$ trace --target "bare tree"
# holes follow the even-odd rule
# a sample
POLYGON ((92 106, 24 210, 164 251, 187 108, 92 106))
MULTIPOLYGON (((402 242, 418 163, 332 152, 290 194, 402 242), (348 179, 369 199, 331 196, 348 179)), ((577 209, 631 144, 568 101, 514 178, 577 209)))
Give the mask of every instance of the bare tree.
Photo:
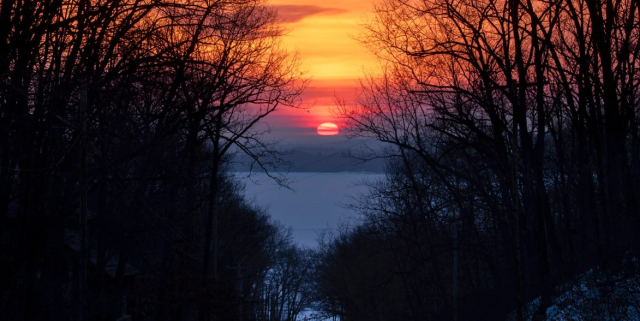
MULTIPOLYGON (((213 241, 213 224, 202 223, 217 214, 214 208, 228 179, 223 174, 233 144, 250 153, 261 166, 278 160, 276 149, 256 125, 275 109, 284 105, 295 106, 305 83, 297 70, 297 59, 279 46, 280 29, 274 13, 263 1, 83 1, 1 2, 0 35, 5 43, 0 50, 0 174, 1 266, 7 277, 3 283, 1 314, 15 319, 78 314, 76 318, 111 318, 120 314, 122 296, 132 291, 131 279, 136 272, 150 278, 159 298, 153 312, 160 320, 169 315, 184 317, 196 308, 194 302, 210 307, 211 300, 184 302, 177 306, 165 305, 172 297, 192 293, 199 279, 211 276, 194 267, 210 265, 208 245, 213 241)), ((275 231, 263 216, 253 234, 269 239, 275 231)), ((261 262, 251 274, 262 275, 268 264, 261 262)), ((275 246, 266 241, 253 244, 254 248, 275 246)), ((206 286, 216 288, 207 278, 206 286)))
MULTIPOLYGON (((626 67, 638 64, 626 48, 634 48, 632 35, 637 34, 637 6, 628 1, 612 3, 573 1, 543 4, 526 1, 460 1, 393 0, 379 2, 362 42, 381 58, 384 75, 363 81, 361 96, 354 106, 343 105, 338 111, 347 119, 352 135, 374 137, 393 146, 385 156, 396 158, 395 167, 400 166, 403 179, 391 186, 390 195, 374 189, 379 202, 400 190, 400 186, 412 191, 406 205, 393 203, 390 210, 376 208, 380 203, 361 205, 376 218, 397 216, 400 222, 409 222, 414 213, 434 219, 452 217, 456 227, 441 225, 433 240, 456 239, 451 256, 460 255, 459 229, 466 225, 471 236, 467 245, 476 246, 490 238, 499 250, 484 258, 472 258, 469 264, 511 266, 511 272, 500 271, 494 284, 515 295, 505 299, 517 311, 517 320, 524 319, 523 303, 537 296, 542 296, 536 318, 543 318, 551 301, 552 287, 565 277, 594 264, 618 260, 621 249, 628 249, 634 244, 628 226, 636 224, 633 195, 638 188, 620 176, 621 170, 632 176, 634 164, 625 158, 638 153, 625 151, 634 144, 636 112, 621 113, 622 106, 638 106, 635 90, 616 77, 636 77, 637 69, 626 67), (454 205, 431 211, 430 206, 439 203, 431 198, 454 205), (427 181, 439 191, 425 189, 421 182, 427 181), (628 193, 624 197, 619 191, 622 185, 628 193)), ((428 268, 435 274, 441 262, 428 268)), ((384 229, 394 225, 385 218, 384 229)), ((418 220, 407 225, 420 226, 418 220)))

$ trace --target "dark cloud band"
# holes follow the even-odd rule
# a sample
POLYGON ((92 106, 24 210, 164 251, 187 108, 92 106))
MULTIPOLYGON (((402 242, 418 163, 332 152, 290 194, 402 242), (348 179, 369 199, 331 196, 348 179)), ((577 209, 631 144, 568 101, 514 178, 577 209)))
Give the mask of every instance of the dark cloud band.
POLYGON ((349 10, 337 8, 330 8, 313 5, 280 5, 276 6, 273 6, 278 12, 281 21, 285 23, 292 23, 297 22, 307 17, 315 15, 331 15, 344 13, 349 11, 349 10))

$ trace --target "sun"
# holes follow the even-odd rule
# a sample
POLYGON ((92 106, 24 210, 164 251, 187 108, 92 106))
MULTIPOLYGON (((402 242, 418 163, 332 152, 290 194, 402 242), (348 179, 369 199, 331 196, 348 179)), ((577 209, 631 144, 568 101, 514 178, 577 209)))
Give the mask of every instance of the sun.
POLYGON ((333 123, 328 122, 320 124, 317 128, 317 134, 325 136, 336 135, 339 133, 339 129, 337 125, 333 123))

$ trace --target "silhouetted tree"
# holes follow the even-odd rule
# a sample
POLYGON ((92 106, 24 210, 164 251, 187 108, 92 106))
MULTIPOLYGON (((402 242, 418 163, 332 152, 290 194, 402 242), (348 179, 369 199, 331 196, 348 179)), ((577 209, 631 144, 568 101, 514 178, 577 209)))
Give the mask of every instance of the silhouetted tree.
POLYGON ((214 205, 227 197, 228 205, 220 204, 219 216, 227 231, 235 230, 247 239, 233 246, 218 246, 228 265, 245 259, 253 267, 242 274, 251 279, 246 289, 260 285, 271 262, 269 254, 286 243, 279 228, 271 223, 265 213, 246 204, 232 178, 224 176, 233 144, 262 165, 278 162, 275 146, 263 139, 265 131, 255 126, 281 105, 295 106, 304 84, 297 70, 296 58, 279 47, 280 28, 274 11, 263 1, 165 1, 125 0, 117 1, 3 1, 0 6, 0 36, 5 44, 0 49, 0 220, 1 315, 13 319, 111 319, 121 315, 123 296, 129 294, 131 310, 161 319, 189 319, 196 310, 231 300, 241 305, 245 296, 236 291, 237 274, 212 282, 203 271, 212 239, 228 242, 232 237, 224 232, 213 238, 214 205), (140 289, 153 289, 153 296, 140 289), (205 296, 212 293, 220 294, 215 298, 205 296), (240 220, 224 221, 231 216, 240 220))
MULTIPOLYGON (((629 52, 637 46, 638 6, 632 2, 573 1, 541 4, 528 1, 393 1, 381 1, 362 41, 381 58, 384 74, 363 80, 361 96, 354 106, 344 105, 339 109, 353 135, 371 137, 392 144, 381 156, 392 158, 392 176, 384 183, 373 185, 372 196, 359 204, 375 234, 402 228, 395 233, 384 234, 397 253, 402 239, 407 240, 407 249, 392 260, 403 265, 407 257, 415 258, 403 275, 425 268, 423 273, 452 279, 452 286, 441 285, 440 293, 430 293, 429 300, 443 303, 413 314, 413 318, 462 318, 466 312, 459 301, 472 311, 477 303, 486 300, 506 310, 493 310, 498 314, 516 310, 518 321, 524 319, 523 302, 541 296, 536 318, 544 318, 555 285, 585 268, 616 261, 638 241, 629 226, 637 226, 636 184, 627 178, 637 175, 637 163, 629 159, 637 157, 637 89, 621 79, 637 79, 637 60, 629 52), (416 255, 434 246, 441 259, 416 255)), ((412 275, 407 284, 421 280, 419 275, 412 275)), ((420 295, 407 295, 408 302, 420 295)), ((345 317, 357 318, 344 310, 345 317)))
POLYGON ((264 286, 264 292, 263 297, 264 303, 258 317, 261 320, 283 320, 296 321, 304 308, 309 307, 315 300, 314 273, 314 253, 308 249, 302 249, 291 245, 286 247, 281 248, 276 255, 274 264, 267 274, 264 286))

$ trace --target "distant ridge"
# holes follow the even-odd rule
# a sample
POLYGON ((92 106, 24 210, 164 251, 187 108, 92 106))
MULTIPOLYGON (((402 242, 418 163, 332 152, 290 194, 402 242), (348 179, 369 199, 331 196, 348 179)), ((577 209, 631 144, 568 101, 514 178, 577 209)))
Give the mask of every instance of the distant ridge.
MULTIPOLYGON (((376 159, 364 162, 364 161, 349 156, 349 153, 358 155, 359 149, 363 147, 359 142, 340 142, 342 143, 322 144, 303 144, 286 146, 287 150, 286 154, 281 157, 290 164, 288 171, 291 172, 358 172, 383 173, 384 169, 384 161, 381 159, 376 159)), ((238 155, 231 170, 238 172, 250 171, 251 160, 246 155, 238 155)))

